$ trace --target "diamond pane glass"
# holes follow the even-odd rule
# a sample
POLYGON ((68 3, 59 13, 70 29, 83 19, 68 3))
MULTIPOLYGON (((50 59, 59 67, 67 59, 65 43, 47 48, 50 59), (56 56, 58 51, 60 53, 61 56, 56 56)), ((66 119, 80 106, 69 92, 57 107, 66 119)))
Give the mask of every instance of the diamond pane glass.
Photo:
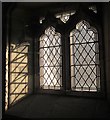
POLYGON ((89 23, 84 20, 83 20, 76 25, 76 29, 73 30, 70 34, 70 54, 71 72, 71 88, 72 90, 81 91, 95 91, 99 90, 100 86, 100 73, 99 56, 99 52, 98 35, 97 30, 89 25, 89 23))
POLYGON ((62 63, 61 46, 61 37, 60 33, 55 32, 55 28, 51 27, 50 27, 45 30, 45 34, 40 37, 40 51, 39 49, 40 55, 40 62, 39 60, 40 64, 40 87, 43 89, 60 89, 62 85, 62 63))

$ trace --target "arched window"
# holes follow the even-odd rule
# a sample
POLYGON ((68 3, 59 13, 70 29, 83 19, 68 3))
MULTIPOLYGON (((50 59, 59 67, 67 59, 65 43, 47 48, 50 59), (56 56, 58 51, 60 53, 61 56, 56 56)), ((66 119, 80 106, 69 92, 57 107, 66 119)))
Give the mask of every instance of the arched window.
POLYGON ((40 51, 39 49, 40 53, 40 87, 44 89, 60 89, 60 88, 62 85, 62 64, 61 47, 61 37, 60 33, 56 32, 55 33, 55 28, 51 26, 52 27, 50 27, 45 30, 45 34, 40 37, 40 51))
POLYGON ((105 83, 104 52, 103 54, 104 48, 103 42, 102 15, 101 17, 102 12, 98 5, 90 4, 74 3, 69 4, 65 5, 58 9, 52 8, 48 9, 43 13, 37 15, 37 20, 33 21, 29 25, 25 25, 27 31, 23 32, 24 34, 30 33, 29 37, 25 35, 25 41, 29 42, 29 44, 25 43, 21 40, 19 40, 19 45, 15 42, 9 40, 9 45, 8 50, 6 55, 7 59, 6 63, 6 95, 5 99, 6 105, 6 109, 15 103, 21 98, 29 93, 40 93, 56 93, 65 95, 92 96, 105 96, 105 83), (31 35, 32 41, 30 38, 31 35))
POLYGON ((48 16, 41 16, 45 18, 42 22, 40 32, 44 31, 44 35, 40 34, 38 45, 39 44, 38 56, 39 58, 38 72, 39 80, 36 79, 36 81, 40 81, 37 84, 38 91, 46 93, 50 92, 55 93, 61 93, 70 95, 92 96, 90 95, 100 96, 100 94, 104 93, 104 80, 103 82, 104 76, 103 53, 100 53, 100 50, 103 49, 101 25, 97 20, 98 16, 98 10, 96 6, 95 6, 94 10, 93 8, 86 7, 88 11, 85 11, 85 8, 83 9, 84 6, 78 9, 71 9, 70 11, 66 10, 62 12, 56 13, 51 14, 51 16, 47 15, 48 16), (94 19, 89 15, 91 14, 95 17, 94 19), (56 32, 57 29, 60 32, 56 32), (49 25, 51 26, 46 28, 46 26, 50 26, 49 25), (45 27, 45 32, 44 30, 45 27))
POLYGON ((71 88, 72 90, 81 91, 98 91, 100 88, 100 74, 99 69, 100 71, 99 58, 99 50, 98 37, 98 33, 96 29, 90 25, 87 21, 83 20, 76 25, 76 29, 72 30, 70 34, 70 47, 71 65, 71 88))

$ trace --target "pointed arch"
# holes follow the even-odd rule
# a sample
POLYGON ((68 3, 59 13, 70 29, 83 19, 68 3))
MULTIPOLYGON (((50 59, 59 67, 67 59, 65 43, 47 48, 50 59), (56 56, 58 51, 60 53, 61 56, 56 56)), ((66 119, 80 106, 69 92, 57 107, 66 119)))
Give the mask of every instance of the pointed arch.
POLYGON ((76 24, 76 29, 72 30, 70 33, 70 53, 71 61, 70 59, 71 65, 71 88, 72 90, 81 91, 98 91, 100 88, 100 80, 99 63, 99 50, 98 37, 98 33, 96 29, 96 28, 90 26, 90 25, 87 21, 83 20, 76 24))
POLYGON ((46 29, 44 34, 40 37, 40 87, 43 89, 60 89, 60 88, 62 85, 61 81, 62 77, 62 64, 61 47, 61 34, 57 32, 56 32, 54 27, 51 26, 46 29))

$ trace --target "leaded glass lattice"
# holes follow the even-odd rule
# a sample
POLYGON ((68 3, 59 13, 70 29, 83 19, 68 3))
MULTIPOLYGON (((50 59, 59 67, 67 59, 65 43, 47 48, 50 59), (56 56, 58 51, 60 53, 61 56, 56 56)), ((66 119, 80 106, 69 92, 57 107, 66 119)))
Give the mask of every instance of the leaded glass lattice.
POLYGON ((53 28, 52 26, 50 27, 45 30, 45 34, 40 37, 40 51, 39 49, 40 55, 40 87, 43 89, 60 89, 62 85, 62 63, 61 46, 61 37, 60 33, 56 32, 55 33, 55 28, 53 28))
POLYGON ((100 73, 99 56, 99 50, 98 37, 98 33, 96 29, 90 26, 90 24, 84 20, 83 20, 77 24, 75 29, 70 33, 70 53, 71 71, 71 88, 72 90, 81 91, 95 91, 99 90, 100 86, 100 73))

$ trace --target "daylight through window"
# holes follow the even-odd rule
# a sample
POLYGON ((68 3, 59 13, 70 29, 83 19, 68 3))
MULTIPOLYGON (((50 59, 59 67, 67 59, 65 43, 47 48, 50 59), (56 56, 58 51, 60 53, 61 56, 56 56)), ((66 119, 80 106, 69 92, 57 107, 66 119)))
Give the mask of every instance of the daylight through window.
POLYGON ((90 26, 90 24, 84 20, 83 20, 76 25, 76 29, 72 30, 70 34, 70 46, 71 68, 71 88, 72 90, 81 91, 98 91, 100 87, 100 75, 99 66, 100 68, 99 61, 99 50, 98 37, 98 33, 96 29, 90 26))
POLYGON ((40 41, 40 51, 39 49, 40 53, 40 84, 41 88, 46 89, 60 89, 60 88, 62 85, 62 64, 61 47, 61 37, 60 33, 56 32, 55 33, 55 28, 51 27, 50 27, 45 30, 45 34, 41 36, 40 41))

